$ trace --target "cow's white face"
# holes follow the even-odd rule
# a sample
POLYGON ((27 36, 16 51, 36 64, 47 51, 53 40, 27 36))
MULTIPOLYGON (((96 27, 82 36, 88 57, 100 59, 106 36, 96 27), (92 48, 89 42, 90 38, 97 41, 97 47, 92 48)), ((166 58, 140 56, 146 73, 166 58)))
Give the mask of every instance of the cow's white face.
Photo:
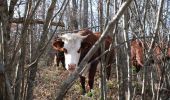
POLYGON ((82 36, 78 34, 72 33, 73 34, 69 33, 67 34, 65 34, 61 36, 62 39, 64 43, 64 48, 66 51, 64 55, 65 55, 65 65, 66 69, 70 71, 74 71, 75 69, 78 65, 78 64, 80 57, 80 52, 78 52, 81 46, 81 43, 83 39, 87 37, 88 36, 82 36))

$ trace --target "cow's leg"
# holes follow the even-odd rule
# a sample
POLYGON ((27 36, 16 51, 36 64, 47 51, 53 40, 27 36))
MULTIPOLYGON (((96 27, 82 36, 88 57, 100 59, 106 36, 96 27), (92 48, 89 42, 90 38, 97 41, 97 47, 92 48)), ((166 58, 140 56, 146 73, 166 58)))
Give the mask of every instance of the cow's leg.
POLYGON ((108 65, 105 66, 107 66, 106 69, 106 79, 109 80, 110 79, 111 71, 112 64, 114 61, 114 55, 113 51, 114 53, 113 49, 109 54, 108 56, 110 56, 108 60, 108 65))
POLYGON ((60 58, 58 57, 56 57, 56 65, 59 66, 60 58))
POLYGON ((98 62, 96 61, 97 62, 93 62, 91 65, 89 70, 88 81, 89 88, 90 90, 93 89, 94 79, 94 78, 96 71, 98 62))
POLYGON ((61 61, 62 65, 64 69, 66 69, 65 66, 65 58, 63 57, 62 56, 61 61))
POLYGON ((80 76, 80 82, 82 86, 82 94, 83 96, 86 92, 85 87, 85 77, 84 76, 80 76))
POLYGON ((158 64, 156 64, 156 68, 157 74, 158 79, 160 79, 161 75, 161 66, 160 68, 161 64, 160 63, 158 64))
POLYGON ((107 76, 106 75, 107 80, 109 80, 111 72, 111 64, 109 64, 106 68, 106 74, 107 76))

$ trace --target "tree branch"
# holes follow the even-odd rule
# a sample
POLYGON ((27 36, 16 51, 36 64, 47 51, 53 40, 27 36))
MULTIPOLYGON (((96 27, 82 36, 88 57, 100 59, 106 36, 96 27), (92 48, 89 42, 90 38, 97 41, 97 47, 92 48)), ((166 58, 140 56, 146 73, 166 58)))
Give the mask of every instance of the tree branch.
MULTIPOLYGON (((29 19, 29 24, 45 24, 45 20, 39 19, 29 19)), ((14 18, 10 20, 10 23, 19 23, 23 24, 25 20, 25 18, 21 17, 23 18, 14 18)), ((64 22, 51 22, 51 25, 56 26, 58 26, 65 27, 64 22)))

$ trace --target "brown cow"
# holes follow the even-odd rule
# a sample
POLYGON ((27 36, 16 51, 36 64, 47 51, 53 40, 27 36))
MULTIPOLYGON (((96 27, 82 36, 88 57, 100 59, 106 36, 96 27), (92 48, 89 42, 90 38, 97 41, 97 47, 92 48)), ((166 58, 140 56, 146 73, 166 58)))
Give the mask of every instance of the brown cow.
MULTIPOLYGON (((56 64, 58 67, 60 62, 61 62, 64 69, 66 69, 65 66, 65 61, 64 52, 62 51, 56 50, 56 54, 55 57, 56 55, 55 61, 56 59, 56 64)), ((56 48, 57 47, 63 47, 64 45, 64 44, 60 38, 58 37, 57 36, 54 40, 53 44, 52 42, 52 46, 55 50, 56 48)))
POLYGON ((168 59, 169 61, 170 55, 170 47, 167 46, 168 44, 162 42, 158 44, 156 43, 153 50, 154 61, 156 66, 156 70, 158 74, 159 78, 161 76, 162 72, 162 67, 161 67, 163 63, 167 61, 168 59))
POLYGON ((143 62, 144 64, 143 60, 145 60, 143 58, 144 54, 143 56, 144 52, 144 47, 142 42, 137 39, 133 38, 130 45, 131 47, 131 63, 134 68, 135 66, 135 72, 136 70, 137 74, 144 65, 143 62))
MULTIPOLYGON (((133 38, 131 42, 131 63, 133 67, 135 67, 136 72, 139 72, 140 70, 144 65, 144 47, 143 42, 135 38, 133 38)), ((160 43, 155 45, 154 46, 154 47, 152 51, 153 51, 153 56, 150 60, 151 65, 152 64, 154 63, 156 65, 156 69, 159 77, 161 74, 161 63, 167 61, 170 57, 170 50, 169 46, 168 48, 164 45, 166 44, 160 43), (164 55, 163 53, 164 51, 164 55)))
MULTIPOLYGON (((99 39, 100 35, 100 33, 95 33, 95 35, 92 31, 88 30, 82 30, 84 31, 80 31, 77 33, 70 33, 62 35, 60 38, 62 38, 62 42, 56 42, 61 45, 64 41, 64 47, 59 47, 58 44, 55 48, 55 49, 60 51, 64 51, 65 59, 65 64, 66 68, 70 73, 74 71, 75 69, 86 55, 90 49, 91 49, 95 42, 99 39)), ((90 65, 90 67, 88 73, 88 85, 91 91, 92 88, 93 90, 94 77, 96 72, 97 66, 97 65, 99 61, 93 61, 90 65)), ((111 65, 113 62, 113 56, 114 54, 112 50, 112 52, 109 61, 109 63, 107 67, 107 79, 109 79, 111 69, 111 65)), ((82 86, 83 94, 86 93, 85 84, 85 78, 84 76, 80 76, 80 81, 82 86)), ((100 55, 101 53, 100 49, 99 49, 93 54, 92 58, 87 62, 90 62, 100 55)), ((109 46, 111 42, 111 41, 108 37, 105 42, 106 48, 107 50, 109 46)))

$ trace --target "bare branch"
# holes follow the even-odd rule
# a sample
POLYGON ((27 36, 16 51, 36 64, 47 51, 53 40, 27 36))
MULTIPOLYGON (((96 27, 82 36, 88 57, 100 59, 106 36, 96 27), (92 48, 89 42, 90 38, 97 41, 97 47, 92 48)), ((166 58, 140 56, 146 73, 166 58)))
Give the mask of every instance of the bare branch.
MULTIPOLYGON (((45 24, 45 20, 37 19, 29 19, 29 24, 45 24)), ((19 23, 23 24, 25 20, 25 18, 21 17, 23 18, 14 18, 10 20, 10 23, 19 23)), ((65 27, 64 22, 51 22, 51 25, 54 26, 58 26, 65 27)))

